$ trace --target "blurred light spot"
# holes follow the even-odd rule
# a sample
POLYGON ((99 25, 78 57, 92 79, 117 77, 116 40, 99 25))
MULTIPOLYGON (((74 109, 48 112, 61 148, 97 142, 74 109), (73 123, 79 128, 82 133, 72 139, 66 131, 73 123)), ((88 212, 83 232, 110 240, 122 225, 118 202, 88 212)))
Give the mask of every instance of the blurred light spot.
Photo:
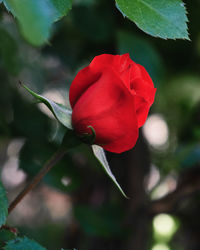
MULTIPOLYGON (((71 212, 72 207, 71 198, 65 194, 57 192, 57 191, 44 185, 39 185, 39 186, 26 195, 24 199, 20 202, 16 208, 10 216, 9 219, 13 223, 18 225, 25 226, 28 228, 35 228, 39 226, 43 226, 46 224, 50 224, 56 222, 62 223, 64 226, 72 219, 71 212)), ((16 188, 14 195, 10 196, 10 200, 13 200, 20 191, 21 188, 16 188)))
POLYGON ((153 246, 152 250, 170 250, 170 247, 165 244, 157 244, 153 246))
POLYGON ((166 122, 161 115, 157 114, 155 114, 150 116, 149 116, 146 122, 143 127, 143 129, 144 135, 147 140, 154 148, 158 148, 158 149, 163 146, 167 146, 166 145, 168 141, 169 135, 168 127, 166 122))
POLYGON ((17 186, 22 183, 25 179, 26 178, 26 174, 20 169, 18 169, 18 159, 15 157, 10 157, 3 167, 2 172, 2 180, 4 184, 7 188, 11 188, 17 186))
POLYGON ((16 139, 12 140, 8 146, 7 153, 8 156, 10 157, 17 156, 21 149, 24 143, 24 139, 16 139))
POLYGON ((175 189, 177 185, 177 181, 175 177, 171 175, 171 176, 166 177, 160 185, 158 185, 152 193, 151 196, 152 199, 158 199, 163 197, 169 193, 175 190, 175 189))
POLYGON ((171 216, 167 214, 160 214, 156 216, 155 216, 153 220, 153 225, 155 233, 163 237, 169 238, 174 234, 177 229, 177 226, 174 218, 171 216))
POLYGON ((70 184, 71 180, 70 178, 66 177, 62 177, 61 182, 64 186, 68 186, 70 184))
POLYGON ((68 214, 71 209, 71 205, 70 198, 65 194, 59 193, 50 189, 49 190, 46 186, 43 190, 43 194, 45 194, 45 202, 50 214, 53 219, 58 220, 63 219, 68 214))
POLYGON ((81 166, 85 166, 83 165, 87 164, 87 160, 84 155, 79 152, 74 152, 74 154, 72 156, 74 161, 76 161, 78 165, 79 164, 81 166))
POLYGON ((50 56, 48 56, 44 62, 45 66, 48 68, 56 68, 60 67, 60 63, 61 64, 58 58, 50 56))
POLYGON ((145 181, 145 186, 147 191, 151 191, 156 185, 159 181, 160 179, 160 175, 159 171, 156 166, 152 165, 151 164, 150 172, 145 181))
POLYGON ((151 196, 152 199, 158 199, 163 197, 167 194, 168 194, 169 191, 166 183, 163 183, 161 184, 157 187, 156 188, 153 192, 151 196))
MULTIPOLYGON (((65 100, 60 91, 53 89, 46 91, 42 93, 43 96, 57 103, 65 105, 66 100, 65 100)), ((51 118, 54 118, 54 116, 50 110, 44 104, 40 103, 39 106, 40 110, 51 118)))
MULTIPOLYGON (((37 224, 42 223, 43 217, 42 215, 41 217, 41 198, 39 201, 38 198, 34 192, 29 192, 24 198, 17 206, 14 210, 12 214, 10 216, 10 221, 14 222, 14 224, 30 227, 35 227, 37 224)), ((21 190, 16 189, 15 191, 17 191, 14 195, 11 200, 13 200, 20 191, 21 190)))

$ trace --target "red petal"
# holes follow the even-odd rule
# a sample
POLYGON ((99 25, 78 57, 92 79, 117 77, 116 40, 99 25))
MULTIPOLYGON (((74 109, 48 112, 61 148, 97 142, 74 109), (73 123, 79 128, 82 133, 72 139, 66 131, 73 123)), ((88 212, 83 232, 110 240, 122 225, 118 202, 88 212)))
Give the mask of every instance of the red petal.
POLYGON ((132 61, 128 53, 126 54, 120 55, 116 55, 104 54, 97 56, 93 59, 90 65, 91 68, 96 71, 102 70, 102 67, 110 67, 122 80, 126 86, 130 89, 130 79, 131 75, 130 74, 133 68, 134 70, 134 75, 137 77, 141 76, 140 75, 140 70, 136 63, 132 61))
POLYGON ((137 79, 132 82, 131 81, 131 85, 136 94, 137 95, 143 97, 148 104, 149 102, 149 105, 153 105, 152 104, 154 100, 156 89, 141 78, 139 78, 137 79))
POLYGON ((140 127, 145 123, 151 105, 153 104, 156 90, 150 77, 144 67, 138 64, 139 65, 137 65, 140 70, 140 76, 138 77, 134 77, 134 71, 132 71, 131 82, 131 88, 132 88, 135 95, 135 107, 137 115, 138 122, 138 126, 140 127))
POLYGON ((128 53, 127 54, 119 55, 103 54, 95 57, 90 64, 91 67, 95 69, 98 69, 104 67, 112 67, 116 72, 120 73, 127 69, 129 66, 129 65, 134 63, 131 59, 128 53))
POLYGON ((136 115, 137 115, 138 126, 139 128, 144 125, 145 122, 147 118, 149 111, 151 105, 147 102, 146 102, 144 98, 136 95, 135 98, 136 115))
POLYGON ((80 97, 87 89, 88 88, 100 78, 101 73, 99 71, 99 73, 92 71, 90 67, 88 66, 79 71, 72 83, 70 87, 69 96, 70 103, 72 108, 73 108, 77 101, 80 97))
POLYGON ((147 82, 147 83, 153 87, 154 87, 153 81, 152 80, 145 68, 141 65, 139 64, 136 65, 140 68, 141 78, 143 78, 143 80, 147 82))
MULTIPOLYGON (((133 95, 130 92, 124 85, 120 78, 110 69, 104 68, 101 75, 96 82, 85 91, 76 102, 72 114, 72 122, 75 129, 78 134, 91 133, 90 129, 87 127, 90 125, 96 130, 96 139, 95 143, 102 146, 106 150, 117 153, 120 153, 130 149, 135 145, 138 137, 138 130, 137 119, 135 111, 133 95)), ((81 79, 84 81, 87 79, 81 79)))

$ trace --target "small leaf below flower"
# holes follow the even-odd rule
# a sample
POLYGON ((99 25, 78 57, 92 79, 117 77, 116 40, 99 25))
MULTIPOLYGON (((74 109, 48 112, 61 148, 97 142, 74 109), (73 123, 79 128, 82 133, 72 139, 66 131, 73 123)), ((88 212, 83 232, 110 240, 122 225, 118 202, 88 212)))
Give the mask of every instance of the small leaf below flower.
POLYGON ((63 105, 61 104, 56 103, 41 95, 39 95, 31 90, 26 86, 23 83, 22 85, 32 96, 36 98, 36 100, 45 104, 50 110, 59 122, 69 129, 72 129, 71 119, 72 111, 63 105))
POLYGON ((92 145, 92 149, 95 156, 102 166, 106 173, 112 180, 118 188, 122 194, 125 198, 128 198, 118 183, 110 168, 107 160, 106 157, 105 153, 102 147, 96 145, 92 145))

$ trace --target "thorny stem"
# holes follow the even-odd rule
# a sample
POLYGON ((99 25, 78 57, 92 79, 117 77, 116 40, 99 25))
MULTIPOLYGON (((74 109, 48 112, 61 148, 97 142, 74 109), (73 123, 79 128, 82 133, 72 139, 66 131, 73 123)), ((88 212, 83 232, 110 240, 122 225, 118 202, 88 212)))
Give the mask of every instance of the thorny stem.
POLYGON ((8 209, 8 213, 9 215, 12 211, 24 197, 27 193, 31 191, 40 181, 49 171, 55 164, 61 160, 66 153, 66 149, 61 148, 57 150, 52 156, 45 164, 39 172, 32 180, 19 194, 10 205, 8 209))

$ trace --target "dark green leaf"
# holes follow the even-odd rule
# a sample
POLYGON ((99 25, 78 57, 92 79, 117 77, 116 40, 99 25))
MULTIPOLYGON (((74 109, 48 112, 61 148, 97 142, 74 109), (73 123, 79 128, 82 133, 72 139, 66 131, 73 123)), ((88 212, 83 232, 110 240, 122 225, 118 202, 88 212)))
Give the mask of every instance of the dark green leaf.
POLYGON ((54 21, 55 21, 66 15, 71 8, 72 6, 72 0, 50 0, 50 3, 51 1, 54 7, 57 11, 56 15, 55 13, 54 21))
POLYGON ((11 240, 14 238, 15 238, 15 234, 14 233, 10 231, 5 229, 1 229, 0 232, 0 242, 3 241, 3 242, 11 240))
POLYGON ((187 24, 188 19, 186 15, 186 10, 182 1, 180 0, 136 0, 116 0, 117 6, 121 12, 131 20, 136 23, 137 26, 145 32, 153 36, 163 38, 165 39, 169 38, 174 39, 178 38, 183 39, 188 39, 187 24))
POLYGON ((48 40, 50 34, 50 30, 52 23, 56 21, 63 16, 67 14, 67 13, 71 7, 71 0, 28 0, 30 1, 24 0, 3 0, 5 6, 18 20, 22 33, 27 40, 34 45, 41 45, 48 40))
POLYGON ((3 62, 3 64, 8 71, 13 74, 16 74, 19 70, 19 62, 17 52, 17 46, 15 41, 9 33, 4 29, 0 28, 0 55, 3 62))
POLYGON ((4 249, 5 250, 43 250, 47 249, 43 247, 33 240, 26 238, 28 237, 25 237, 21 238, 17 238, 8 242, 7 243, 4 249))
POLYGON ((15 234, 8 229, 0 229, 0 249, 3 249, 3 247, 5 243, 6 242, 15 238, 16 236, 15 234))
POLYGON ((97 159, 98 160, 105 171, 107 175, 108 175, 118 188, 125 198, 128 198, 118 183, 115 177, 112 173, 107 160, 106 157, 104 150, 100 146, 94 145, 93 144, 92 149, 94 154, 97 159))
POLYGON ((47 98, 37 94, 24 85, 23 86, 31 95, 35 97, 37 101, 44 103, 51 111, 59 122, 69 129, 72 129, 71 120, 71 110, 70 110, 66 107, 64 105, 58 104, 48 99, 47 98))
POLYGON ((1 227, 4 223, 5 224, 8 213, 8 202, 5 189, 4 188, 0 180, 0 225, 1 227))

